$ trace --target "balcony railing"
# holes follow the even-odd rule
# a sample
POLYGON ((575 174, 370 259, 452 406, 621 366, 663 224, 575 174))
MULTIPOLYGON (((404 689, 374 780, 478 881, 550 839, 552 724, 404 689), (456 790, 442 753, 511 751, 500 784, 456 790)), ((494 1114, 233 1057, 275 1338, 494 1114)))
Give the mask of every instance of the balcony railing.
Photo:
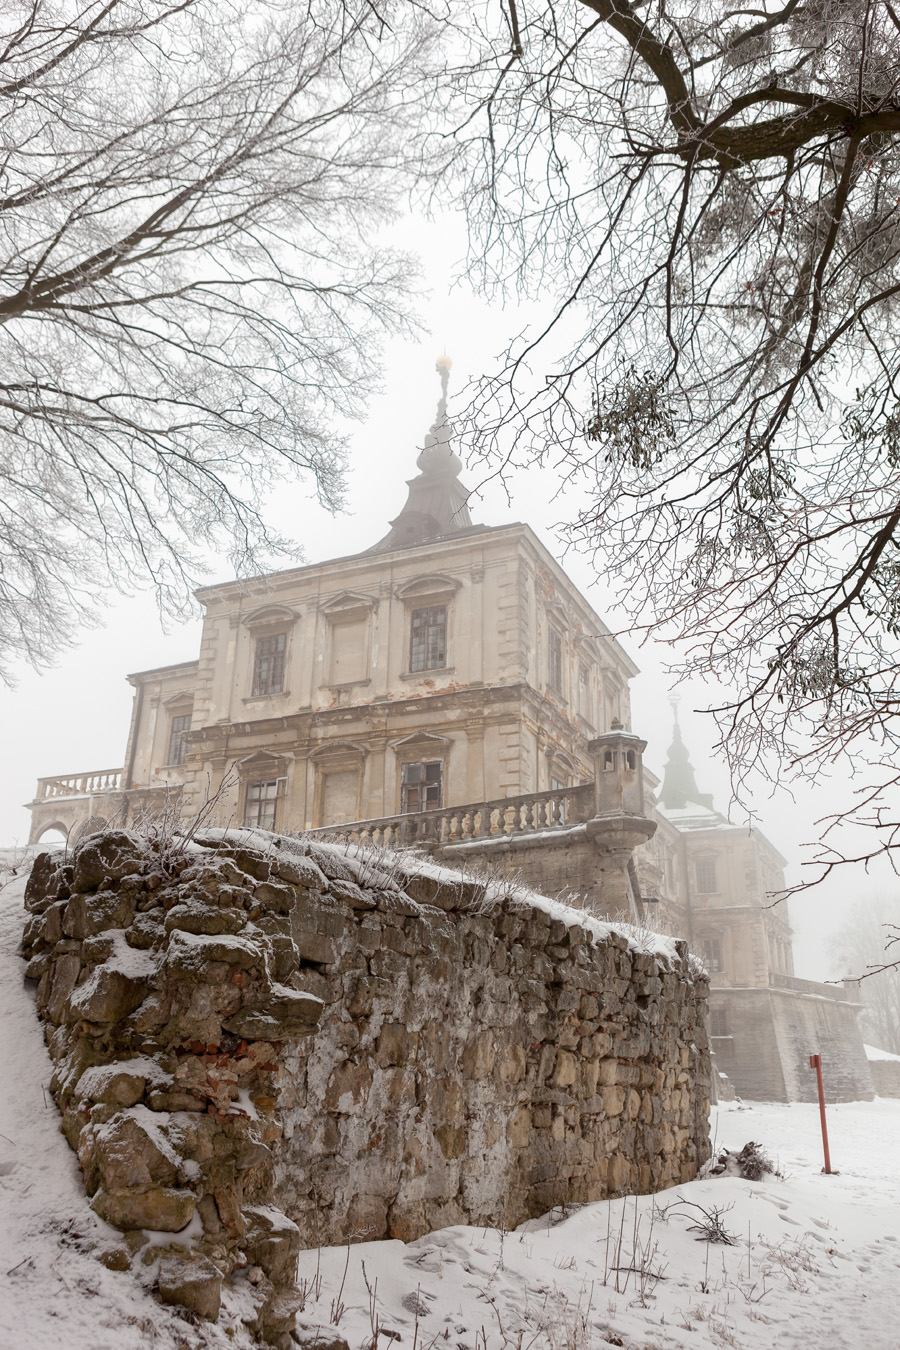
POLYGON ((770 987, 780 988, 797 992, 821 996, 837 1000, 852 1001, 849 993, 843 986, 813 981, 793 976, 772 972, 769 977, 770 987))
POLYGON ((352 842, 370 843, 391 847, 407 847, 415 845, 441 845, 501 839, 515 835, 557 831, 592 818, 594 805, 594 784, 588 783, 571 788, 517 796, 491 801, 328 826, 311 832, 346 839, 352 842))
POLYGON ((39 779, 36 797, 38 801, 75 796, 87 796, 123 790, 123 768, 117 768, 74 775, 39 779))

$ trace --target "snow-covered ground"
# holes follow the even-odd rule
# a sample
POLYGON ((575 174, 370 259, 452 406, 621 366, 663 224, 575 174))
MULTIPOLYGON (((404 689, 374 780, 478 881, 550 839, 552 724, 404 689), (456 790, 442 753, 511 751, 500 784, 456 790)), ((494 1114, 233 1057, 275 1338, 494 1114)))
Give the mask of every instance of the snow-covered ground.
MULTIPOLYGON (((833 1176, 823 1176, 818 1109, 809 1105, 734 1104, 721 1107, 714 1120, 717 1147, 737 1149, 753 1138, 777 1160, 785 1178, 753 1183, 730 1177, 694 1182, 657 1195, 590 1205, 529 1223, 512 1233, 460 1227, 431 1234, 414 1243, 382 1242, 303 1253, 300 1274, 308 1296, 302 1322, 336 1324, 353 1350, 369 1350, 376 1331, 379 1350, 572 1350, 600 1350, 612 1344, 643 1350, 792 1347, 798 1350, 898 1350, 900 1343, 900 1100, 829 1107, 833 1176), (706 1213, 718 1212, 735 1245, 709 1244, 693 1229, 706 1213)), ((0 1074, 0 1346, 18 1350, 127 1350, 250 1345, 240 1325, 195 1328, 159 1304, 132 1273, 106 1270, 90 1252, 114 1233, 91 1214, 73 1155, 63 1138, 48 1087, 51 1067, 17 952, 22 920, 20 877, 0 892, 0 1074)))

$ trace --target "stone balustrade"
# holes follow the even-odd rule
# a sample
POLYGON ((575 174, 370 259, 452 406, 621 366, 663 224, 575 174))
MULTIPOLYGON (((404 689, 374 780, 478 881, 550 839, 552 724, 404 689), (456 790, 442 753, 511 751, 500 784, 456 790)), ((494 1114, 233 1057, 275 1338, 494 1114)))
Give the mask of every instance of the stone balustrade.
POLYGON ((813 981, 790 975, 772 972, 769 976, 770 986, 795 992, 823 997, 835 1000, 853 1001, 849 992, 840 985, 813 981))
POLYGON ((87 796, 122 790, 124 770, 119 768, 109 770, 95 771, 72 775, 39 779, 35 801, 43 801, 62 797, 87 796))
POLYGON ((586 783, 575 787, 522 795, 490 801, 328 826, 311 833, 344 839, 353 842, 395 847, 450 844, 559 830, 587 821, 594 813, 594 783, 586 783))

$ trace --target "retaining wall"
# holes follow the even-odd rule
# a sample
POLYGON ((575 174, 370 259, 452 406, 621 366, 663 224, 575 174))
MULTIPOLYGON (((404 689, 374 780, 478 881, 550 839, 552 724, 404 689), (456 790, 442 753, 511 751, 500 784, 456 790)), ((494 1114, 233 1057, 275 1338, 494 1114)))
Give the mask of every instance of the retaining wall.
POLYGON ((214 1319, 230 1286, 242 1283, 256 1331, 287 1347, 296 1304, 292 1282, 299 1246, 390 1237, 407 1239, 458 1221, 512 1226, 554 1206, 688 1181, 708 1155, 709 1062, 705 1026, 707 982, 675 939, 660 939, 659 951, 638 951, 633 937, 570 909, 401 858, 243 832, 215 832, 189 843, 112 831, 82 839, 71 854, 41 855, 28 886, 25 949, 56 1070, 51 1085, 95 1210, 125 1234, 110 1261, 153 1265, 161 1297, 214 1319))

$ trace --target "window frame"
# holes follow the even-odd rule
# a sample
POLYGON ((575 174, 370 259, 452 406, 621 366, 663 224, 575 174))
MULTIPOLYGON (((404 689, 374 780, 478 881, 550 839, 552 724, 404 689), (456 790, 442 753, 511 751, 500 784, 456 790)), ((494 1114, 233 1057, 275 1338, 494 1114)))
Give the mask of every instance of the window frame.
POLYGON ((285 678, 287 667, 288 631, 283 629, 277 632, 257 634, 254 639, 252 672, 250 698, 270 697, 285 693, 285 678), (280 667, 276 661, 278 688, 272 687, 273 677, 269 674, 264 685, 261 679, 261 662, 271 657, 280 657, 280 667), (282 646, 271 653, 263 653, 260 649, 264 644, 280 642, 282 646))
POLYGON ((710 975, 723 973, 725 969, 724 949, 722 937, 715 934, 709 934, 699 938, 700 953, 704 964, 710 975))
POLYGON ((285 777, 280 776, 272 778, 249 779, 245 785, 244 796, 244 807, 242 817, 244 828, 254 829, 277 830, 278 806, 284 795, 285 777), (260 810, 256 811, 257 819, 251 821, 249 817, 251 806, 255 804, 258 808, 271 803, 271 824, 264 824, 259 818, 260 810), (254 790, 272 786, 275 792, 266 796, 254 796, 254 790))
POLYGON ((189 745, 188 737, 191 729, 192 719, 192 708, 186 711, 173 711, 170 715, 167 767, 180 767, 186 762, 189 745), (179 722, 185 722, 186 726, 176 727, 179 722))
POLYGON ((427 811, 443 809, 444 762, 443 758, 433 760, 405 760, 400 767, 400 815, 420 814, 427 811), (424 789, 424 804, 410 807, 409 801, 410 789, 415 790, 424 789), (420 781, 409 781, 409 776, 413 770, 425 770, 420 781), (429 790, 436 785, 438 801, 428 802, 429 790), (438 774, 429 780, 427 770, 436 769, 438 774))
POLYGON ((550 624, 548 630, 548 688, 562 697, 565 697, 563 662, 563 636, 555 625, 550 624))
POLYGON ((418 674, 436 670, 444 670, 448 669, 449 607, 445 601, 437 604, 412 606, 409 611, 409 628, 408 669, 410 674, 418 674), (436 622, 427 620, 421 626, 424 630, 421 655, 416 655, 417 635, 417 615, 433 615, 439 612, 442 614, 442 621, 436 622), (435 633, 440 634, 440 661, 433 659, 430 649, 435 633))
POLYGON ((716 895, 720 894, 718 870, 718 859, 716 855, 694 858, 694 876, 696 888, 698 895, 716 895), (711 887, 703 884, 705 880, 709 880, 709 874, 704 875, 702 869, 711 869, 713 883, 711 887))

